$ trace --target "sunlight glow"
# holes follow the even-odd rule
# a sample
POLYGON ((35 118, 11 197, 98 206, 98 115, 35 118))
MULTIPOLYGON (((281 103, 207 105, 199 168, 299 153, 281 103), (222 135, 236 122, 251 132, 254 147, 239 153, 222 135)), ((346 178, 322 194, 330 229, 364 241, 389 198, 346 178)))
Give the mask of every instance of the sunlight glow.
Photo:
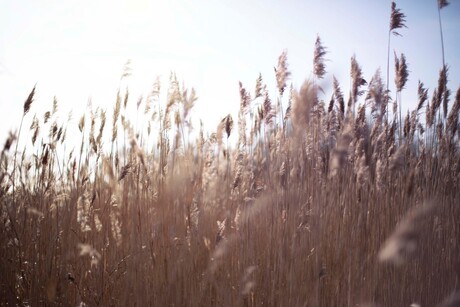
MULTIPOLYGON (((133 74, 128 84, 133 98, 148 94, 156 76, 162 76, 165 87, 170 73, 174 72, 189 87, 195 87, 199 100, 195 109, 197 120, 201 118, 208 129, 214 130, 218 122, 229 113, 236 114, 239 102, 238 81, 242 81, 247 88, 252 90, 256 78, 260 72, 273 95, 276 91, 273 68, 281 51, 287 48, 289 68, 292 72, 291 81, 296 89, 311 74, 313 47, 317 33, 321 36, 328 51, 325 84, 329 84, 333 74, 337 77, 347 93, 349 84, 349 59, 355 53, 368 80, 378 68, 385 70, 388 21, 384 10, 388 10, 388 3, 362 4, 352 9, 337 0, 334 11, 319 3, 305 3, 294 5, 282 5, 278 3, 226 2, 149 1, 145 0, 94 1, 84 0, 72 5, 51 0, 42 2, 29 1, 26 11, 23 5, 13 1, 6 1, 5 9, 0 12, 0 26, 4 29, 0 35, 0 104, 20 113, 20 104, 33 85, 37 83, 37 98, 43 107, 51 103, 55 95, 62 104, 62 109, 75 111, 91 97, 94 103, 106 109, 112 108, 123 65, 129 58, 132 62, 133 74), (356 19, 366 20, 366 27, 360 26, 356 19)), ((418 78, 431 88, 435 87, 440 63, 426 60, 439 57, 435 10, 430 7, 415 8, 408 5, 402 8, 408 13, 410 27, 403 30, 403 36, 392 40, 391 50, 406 53, 411 73, 406 90, 403 94, 410 107, 414 105, 418 78), (433 42, 430 48, 421 48, 423 37, 433 42)), ((457 40, 451 39, 458 30, 459 22, 455 17, 456 2, 444 11, 446 54, 451 80, 459 80, 459 66, 455 51, 459 48, 457 40)), ((17 120, 13 117, 2 117, 4 136, 17 120)), ((390 80, 394 73, 391 67, 390 80)))

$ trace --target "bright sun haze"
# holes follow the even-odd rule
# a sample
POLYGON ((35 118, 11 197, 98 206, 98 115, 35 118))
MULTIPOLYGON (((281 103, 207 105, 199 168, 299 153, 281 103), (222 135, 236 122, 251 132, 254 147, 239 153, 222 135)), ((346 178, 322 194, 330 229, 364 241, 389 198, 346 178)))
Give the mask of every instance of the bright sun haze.
MULTIPOLYGON (((296 89, 311 75, 314 42, 318 34, 327 50, 325 84, 331 84, 332 76, 336 76, 347 95, 350 82, 350 59, 354 53, 363 69, 364 77, 368 82, 376 70, 380 67, 384 80, 386 75, 387 42, 390 8, 390 1, 355 1, 352 5, 339 1, 330 1, 327 6, 320 1, 179 1, 61 1, 48 0, 20 1, 2 1, 0 16, 0 106, 9 112, 2 112, 0 118, 2 139, 6 137, 8 130, 16 128, 23 102, 33 86, 37 84, 37 102, 33 105, 32 114, 51 105, 56 95, 62 112, 73 110, 75 118, 79 117, 89 98, 98 106, 110 110, 114 102, 124 63, 131 59, 132 75, 128 83, 132 99, 148 94, 156 77, 160 76, 165 89, 170 73, 174 71, 187 88, 195 87, 199 98, 193 116, 202 119, 207 130, 214 130, 220 120, 229 113, 236 114, 239 102, 238 80, 252 92, 257 76, 261 72, 271 94, 276 94, 276 83, 273 69, 281 52, 287 49, 289 70, 293 73, 290 80, 296 89)), ((442 64, 436 1, 401 1, 397 4, 407 16, 408 27, 400 30, 402 37, 392 37, 390 49, 390 90, 394 91, 393 51, 405 54, 409 65, 409 80, 403 93, 404 101, 403 110, 416 106, 416 84, 420 79, 432 91, 436 84, 439 70, 442 64)), ((449 66, 449 79, 453 88, 459 86, 460 70, 459 50, 460 3, 453 0, 448 9, 442 10, 446 62, 449 66)), ((325 92, 328 96, 331 88, 325 88, 325 92)))

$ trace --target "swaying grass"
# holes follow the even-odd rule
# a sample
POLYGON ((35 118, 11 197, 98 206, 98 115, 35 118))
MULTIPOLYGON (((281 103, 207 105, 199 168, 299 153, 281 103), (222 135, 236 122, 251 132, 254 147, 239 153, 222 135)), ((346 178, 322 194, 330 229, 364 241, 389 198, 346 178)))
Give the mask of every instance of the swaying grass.
MULTIPOLYGON (((156 82, 151 95, 138 101, 137 110, 144 104, 145 112, 134 125, 128 117, 129 91, 119 89, 113 111, 111 133, 106 134, 106 111, 90 106, 79 122, 81 144, 73 144, 65 139, 67 127, 58 123, 56 99, 53 112, 46 112, 43 120, 37 115, 32 119, 30 139, 19 157, 17 150, 10 152, 17 136, 11 134, 2 148, 0 170, 0 295, 2 305, 234 306, 407 306, 411 304, 451 306, 459 301, 460 256, 460 177, 459 130, 460 88, 456 91, 454 104, 448 111, 447 67, 441 69, 439 85, 431 96, 420 82, 417 109, 408 113, 403 124, 400 113, 387 116, 387 105, 392 100, 378 70, 366 87, 358 61, 353 55, 351 68, 352 88, 347 107, 338 81, 333 77, 333 92, 327 105, 319 96, 320 89, 314 80, 306 80, 299 90, 285 91, 289 75, 287 53, 283 51, 276 69, 278 97, 271 99, 261 76, 257 79, 255 97, 240 83, 241 100, 236 132, 232 115, 224 116, 215 133, 192 133, 190 113, 197 99, 195 92, 182 87, 172 74, 166 100, 162 100, 160 82, 156 82), (231 133, 238 133, 238 144, 229 143, 231 133), (445 104, 444 117, 440 112, 441 103, 445 104), (424 106, 427 120, 420 118, 424 106), (289 105, 283 109, 283 96, 289 105)), ((317 37, 314 65, 317 80, 325 76, 325 49, 317 37)), ((397 104, 408 73, 403 54, 397 61, 397 104)), ((130 73, 125 67, 123 78, 130 73)))

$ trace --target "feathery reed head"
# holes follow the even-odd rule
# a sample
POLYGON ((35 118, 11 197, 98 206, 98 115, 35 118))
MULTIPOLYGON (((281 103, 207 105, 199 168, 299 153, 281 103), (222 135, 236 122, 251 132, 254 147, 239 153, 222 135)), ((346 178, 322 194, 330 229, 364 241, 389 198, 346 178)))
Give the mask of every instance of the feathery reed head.
POLYGON ((284 50, 280 56, 279 57, 278 61, 278 65, 275 69, 277 84, 280 95, 283 95, 284 91, 286 87, 286 83, 290 75, 290 72, 288 71, 287 62, 287 50, 284 50))
POLYGON ((443 92, 447 89, 448 75, 448 70, 449 70, 447 65, 444 65, 442 69, 439 71, 438 86, 438 95, 441 96, 443 92))
POLYGON ((446 0, 438 0, 438 5, 440 9, 441 9, 449 5, 449 2, 446 0))
POLYGON ((314 57, 313 62, 314 68, 314 72, 315 76, 319 79, 323 78, 326 72, 325 67, 325 62, 324 57, 327 53, 326 49, 322 44, 320 38, 318 34, 315 44, 314 57))
POLYGON ((232 128, 233 130, 233 125, 234 123, 231 115, 229 113, 227 116, 222 119, 219 125, 217 131, 218 129, 217 135, 221 135, 219 136, 221 137, 217 136, 219 142, 219 138, 221 138, 222 132, 225 131, 227 135, 227 138, 229 138, 231 134, 232 128))
POLYGON ((397 36, 401 36, 401 34, 394 30, 399 29, 404 27, 408 28, 405 24, 406 20, 406 14, 402 13, 400 9, 396 8, 396 3, 392 1, 391 8, 390 28, 390 32, 397 36))
POLYGON ((459 122, 460 102, 460 87, 459 87, 456 93, 455 101, 450 111, 447 121, 447 129, 450 130, 452 139, 454 137, 459 126, 459 122))
POLYGON ((443 105, 444 115, 445 118, 447 115, 447 110, 450 93, 450 92, 447 87, 448 79, 448 69, 447 65, 443 65, 443 67, 440 71, 439 74, 438 83, 438 87, 436 92, 436 96, 434 93, 433 96, 433 102, 435 102, 435 112, 441 105, 442 104, 443 105))
POLYGON ((419 79, 418 84, 418 102, 417 111, 420 111, 426 101, 427 101, 428 97, 428 89, 425 89, 424 86, 423 81, 422 83, 419 79))
POLYGON ((343 94, 341 90, 340 85, 338 81, 335 76, 333 77, 334 95, 336 100, 338 101, 340 113, 341 113, 342 117, 345 115, 345 106, 343 94))
POLYGON ((334 95, 332 95, 328 106, 327 112, 330 113, 333 111, 334 106, 335 102, 334 95))
POLYGON ((120 80, 121 80, 130 76, 131 76, 132 69, 131 68, 131 61, 129 58, 124 65, 122 73, 120 80))
POLYGON ((262 86, 263 81, 261 73, 259 73, 259 75, 256 81, 255 94, 254 98, 256 99, 257 98, 262 96, 262 94, 263 84, 262 86))
POLYGON ((443 113, 445 119, 447 117, 448 109, 448 105, 450 97, 451 92, 450 91, 447 87, 444 93, 442 102, 443 106, 443 113))
POLYGON ((375 117, 380 118, 384 115, 384 107, 383 109, 385 92, 380 70, 379 68, 374 75, 369 83, 368 94, 367 92, 366 101, 370 104, 372 113, 375 117))
POLYGON ((13 143, 17 138, 16 134, 10 131, 9 134, 9 135, 4 144, 4 146, 2 152, 2 153, 5 152, 9 151, 13 143))
POLYGON ((28 97, 24 103, 23 109, 24 109, 23 115, 26 115, 29 111, 32 103, 33 103, 36 87, 36 85, 35 85, 30 93, 28 97))
POLYGON ((53 104, 52 113, 53 115, 57 113, 58 109, 58 101, 56 96, 54 96, 53 100, 53 104))
POLYGON ((250 94, 243 86, 242 82, 240 80, 239 84, 240 98, 240 109, 246 112, 249 106, 250 106, 251 100, 250 94))
POLYGON ((268 92, 268 91, 265 87, 263 97, 264 97, 263 106, 263 118, 265 121, 265 122, 267 125, 273 122, 273 119, 276 115, 272 106, 272 105, 268 92))
POLYGON ((395 58, 395 82, 398 93, 399 92, 403 89, 404 89, 406 83, 408 79, 408 70, 405 55, 402 53, 400 58, 399 59, 396 53, 394 54, 395 58))
POLYGON ((358 97, 362 95, 364 91, 360 91, 359 88, 367 84, 366 80, 362 78, 362 71, 360 66, 356 59, 356 58, 355 54, 351 59, 351 68, 352 88, 351 95, 353 104, 354 103, 356 103, 358 97))
POLYGON ((83 131, 85 124, 85 115, 82 115, 79 121, 78 127, 80 131, 80 132, 84 132, 83 131))
POLYGON ((292 107, 292 112, 291 116, 294 127, 297 131, 305 131, 307 127, 310 120, 311 111, 318 102, 317 91, 317 87, 312 81, 308 79, 304 81, 299 93, 294 94, 294 99, 292 107))

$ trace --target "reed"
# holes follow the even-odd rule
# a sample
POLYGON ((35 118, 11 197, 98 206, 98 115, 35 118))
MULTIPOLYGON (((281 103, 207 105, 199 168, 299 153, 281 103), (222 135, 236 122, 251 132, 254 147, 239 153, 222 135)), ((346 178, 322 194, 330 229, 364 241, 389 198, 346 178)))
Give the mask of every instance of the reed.
MULTIPOLYGON (((243 84, 238 85, 240 96, 238 118, 229 114, 222 118, 216 130, 206 133, 202 125, 193 128, 193 108, 199 101, 197 93, 181 84, 174 73, 163 86, 157 78, 152 90, 133 107, 144 112, 133 121, 129 116, 129 92, 118 89, 111 118, 105 111, 90 104, 75 128, 71 122, 60 124, 57 99, 50 112, 30 118, 30 142, 19 144, 21 128, 35 96, 35 86, 26 101, 18 135, 11 133, 2 147, 0 166, 0 305, 35 305, 274 306, 427 306, 455 306, 458 302, 460 215, 460 161, 459 134, 460 88, 455 91, 454 102, 450 105, 446 65, 440 70, 438 86, 431 92, 419 81, 417 101, 402 121, 400 94, 408 78, 405 55, 396 56, 396 98, 386 89, 379 69, 367 83, 355 55, 351 60, 351 92, 345 98, 337 78, 327 81, 325 62, 326 49, 318 36, 315 45, 313 79, 306 79, 300 88, 288 87, 287 51, 279 57, 272 86, 265 84, 260 74, 256 80, 254 98, 243 84), (78 129, 80 144, 74 144, 65 134, 70 128, 78 129), (399 102, 399 112, 389 115, 387 109, 391 100, 399 102), (322 92, 317 82, 331 82, 328 93, 322 92), (289 101, 285 113, 282 107, 283 96, 289 101), (273 97, 269 92, 271 87, 279 89, 273 97), (332 98, 325 104, 321 95, 332 98), (426 120, 419 118, 425 108, 426 120)), ((404 26, 405 17, 393 3, 390 33, 404 26)), ((129 76, 130 70, 125 67, 121 80, 129 76)))

